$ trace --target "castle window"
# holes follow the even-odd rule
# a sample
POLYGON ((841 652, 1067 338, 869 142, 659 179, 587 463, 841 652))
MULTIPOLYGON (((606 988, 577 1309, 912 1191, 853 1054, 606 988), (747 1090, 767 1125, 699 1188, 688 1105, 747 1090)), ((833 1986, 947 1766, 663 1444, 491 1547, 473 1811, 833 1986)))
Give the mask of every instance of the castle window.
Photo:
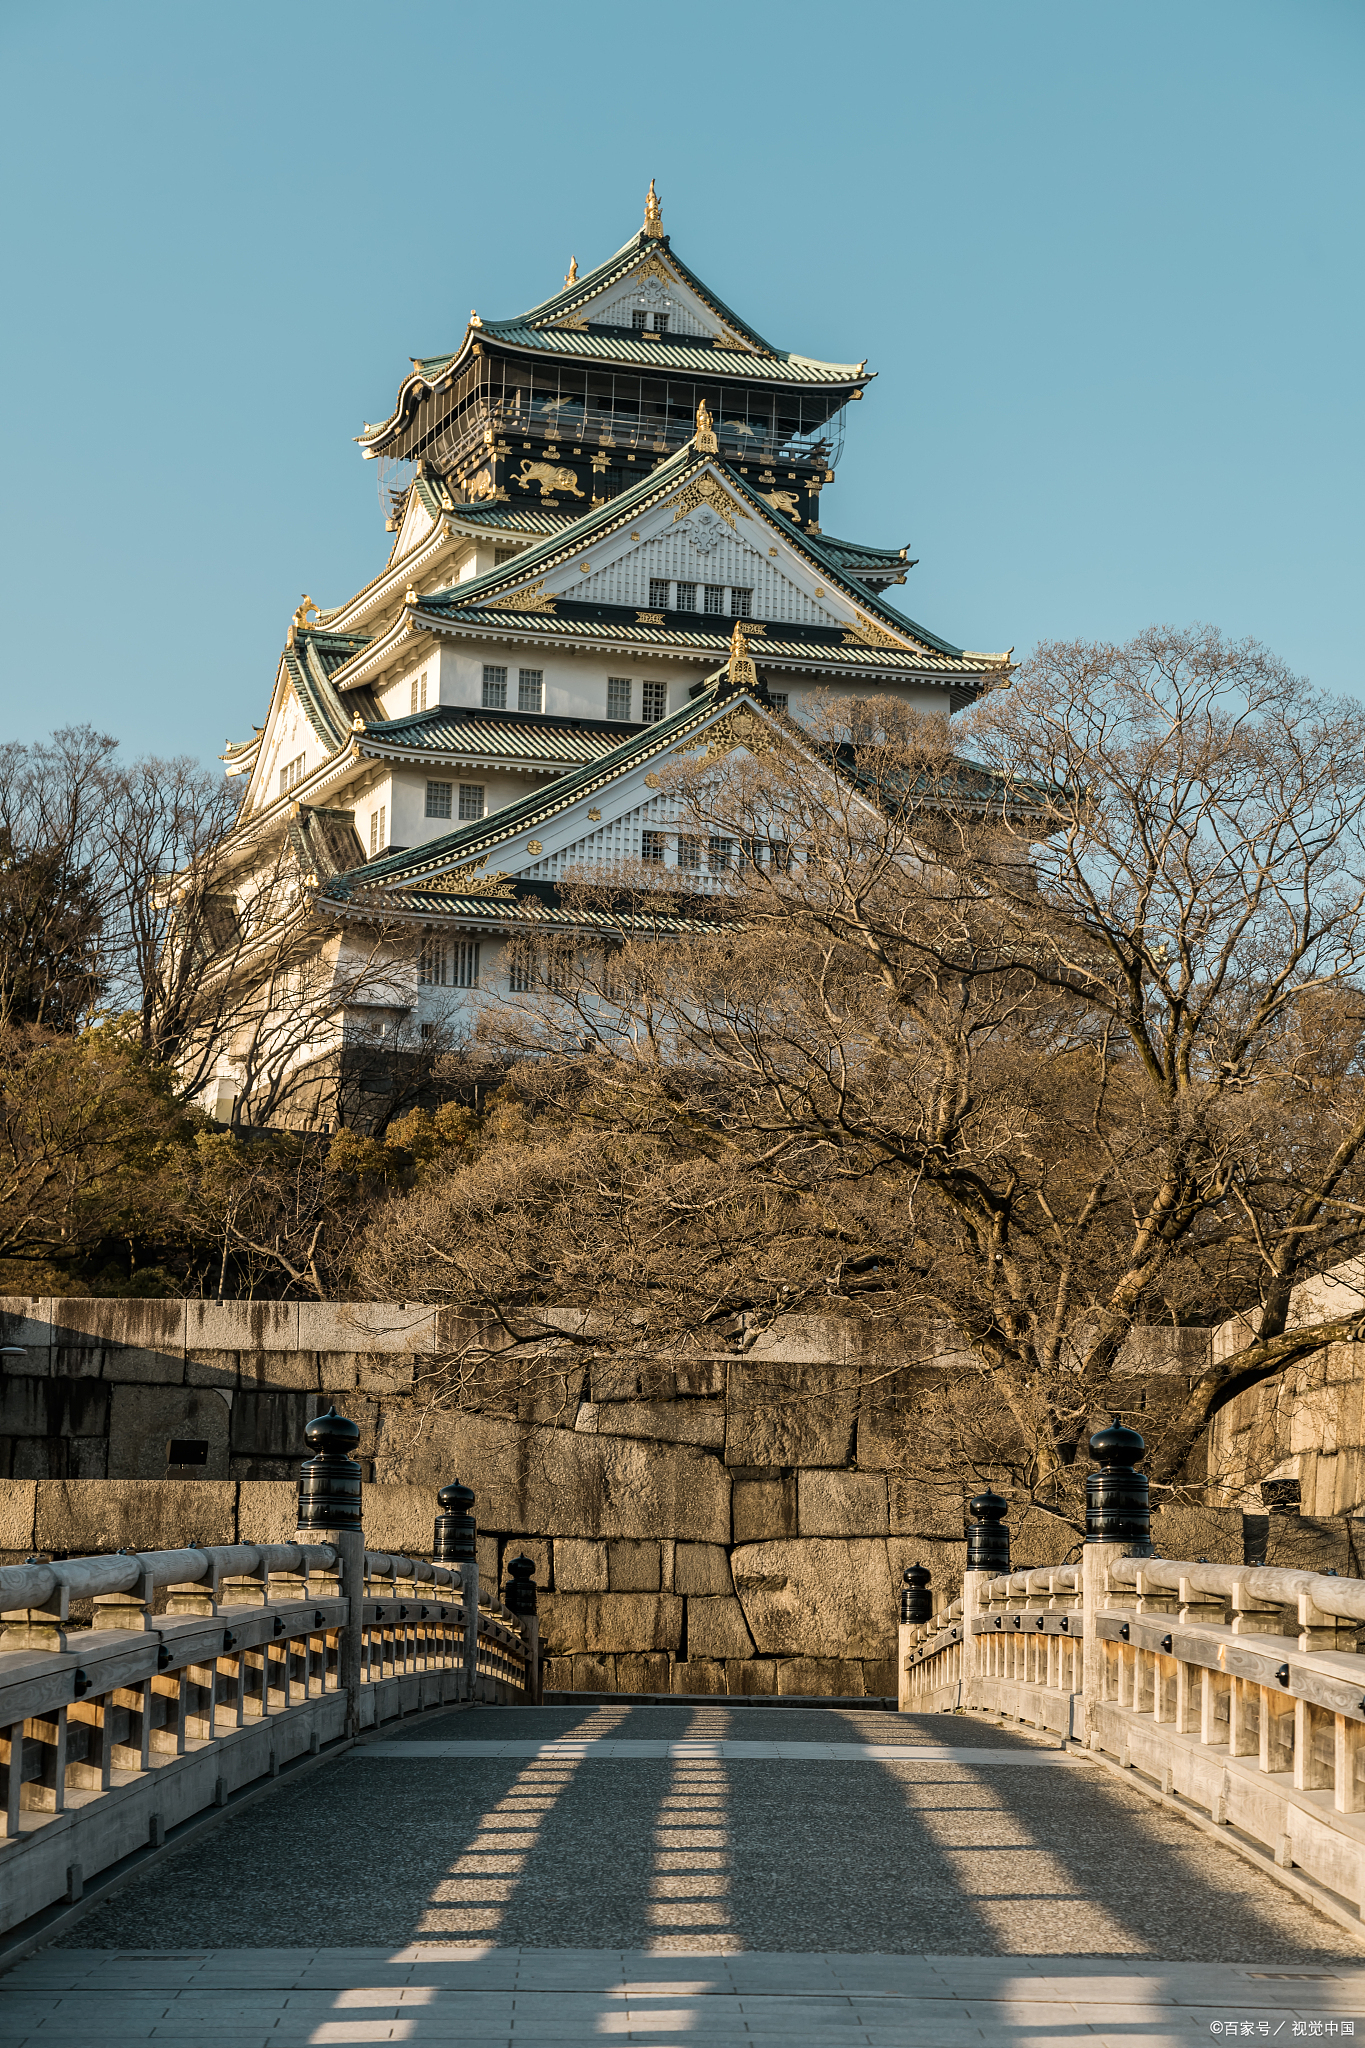
POLYGON ((662 832, 647 830, 642 833, 642 861, 647 864, 663 865, 665 860, 666 838, 662 832))
POLYGON ((774 840, 769 842, 768 850, 770 867, 775 873, 790 873, 792 865, 792 850, 789 842, 774 840))
POLYGON ((369 843, 370 856, 373 857, 387 845, 386 822, 386 806, 381 806, 370 814, 369 843))
POLYGON ((687 871, 699 871, 702 865, 702 843, 700 838, 691 836, 680 836, 678 843, 678 868, 687 871))
POLYGON ((666 313, 656 313, 652 315, 640 308, 632 311, 632 327, 636 334, 651 334, 661 336, 667 332, 670 316, 666 313))
POLYGON ((507 706, 507 670, 506 666, 483 664, 482 707, 487 708, 505 710, 507 706))
POLYGON ((280 780, 279 793, 282 797, 295 787, 303 778, 305 762, 305 756, 301 755, 280 770, 280 780))
POLYGON ((714 586, 707 584, 704 590, 704 610, 706 614, 723 614, 725 610, 726 591, 724 586, 714 586))
POLYGON ((682 611, 695 611, 697 607, 696 599, 697 593, 697 586, 695 582, 685 582, 679 581, 676 586, 676 600, 675 609, 682 611))
POLYGON ((757 838, 745 836, 739 840, 739 861, 741 868, 750 867, 760 870, 763 860, 763 842, 757 838))
POLYGON ((733 841, 725 837, 719 837, 712 835, 709 840, 708 849, 708 867, 713 874, 724 873, 730 869, 733 846, 733 841))
POLYGON ((459 787, 459 818, 463 821, 481 820, 485 814, 485 786, 462 784, 459 787))
POLYGON ((494 552, 494 566, 501 566, 513 559, 518 550, 511 547, 497 547, 494 552))
POLYGON ((731 615, 742 618, 752 616, 753 588, 731 587, 731 615))
POLYGON ((632 683, 630 678, 607 677, 607 719, 628 721, 631 716, 631 697, 632 683))
POLYGON ((538 669, 519 669, 518 711, 538 713, 543 710, 543 671, 538 669))
POLYGON ((428 678, 426 671, 413 678, 411 684, 410 715, 426 709, 428 702, 428 678))
POLYGON ((428 779, 426 786, 425 814, 427 818, 440 819, 450 819, 452 812, 452 783, 428 779))
POLYGON ((786 714, 788 710, 789 696, 787 692, 770 692, 770 703, 775 712, 786 714))
MULTIPOLYGON (((477 987, 479 980, 480 943, 474 941, 427 938, 422 943, 419 961, 419 983, 424 986, 477 987)), ((424 1037, 431 1035, 431 1026, 424 1025, 421 1032, 424 1037)))
POLYGON ((644 722, 654 722, 666 716, 667 686, 664 682, 642 682, 641 717, 644 722))
POLYGON ((649 607, 656 610, 667 609, 669 604, 670 579, 651 577, 649 581, 649 607))

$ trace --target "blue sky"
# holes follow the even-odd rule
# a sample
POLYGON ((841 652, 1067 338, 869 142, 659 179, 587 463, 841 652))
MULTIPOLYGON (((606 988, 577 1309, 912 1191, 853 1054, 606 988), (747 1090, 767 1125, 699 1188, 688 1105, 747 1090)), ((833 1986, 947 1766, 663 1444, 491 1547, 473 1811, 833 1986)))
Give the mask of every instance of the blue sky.
POLYGON ((1026 650, 1042 637, 1124 637, 1149 622, 1205 620, 1264 640, 1324 688, 1362 695, 1362 105, 1365 11, 1356 0, 1035 4, 766 5, 469 7, 239 0, 231 7, 4 2, 0 23, 6 113, 0 143, 8 308, 0 333, 7 444, 2 491, 5 639, 0 736, 26 738, 87 718, 141 749, 213 756, 263 717, 279 648, 301 591, 334 605, 376 571, 387 547, 374 476, 351 440, 365 420, 385 417, 409 357, 455 346, 469 310, 506 318, 556 289, 573 253, 585 269, 636 230, 651 174, 678 252, 778 346, 878 369, 823 504, 828 532, 909 546, 920 563, 896 598, 913 617, 961 645, 1026 650))

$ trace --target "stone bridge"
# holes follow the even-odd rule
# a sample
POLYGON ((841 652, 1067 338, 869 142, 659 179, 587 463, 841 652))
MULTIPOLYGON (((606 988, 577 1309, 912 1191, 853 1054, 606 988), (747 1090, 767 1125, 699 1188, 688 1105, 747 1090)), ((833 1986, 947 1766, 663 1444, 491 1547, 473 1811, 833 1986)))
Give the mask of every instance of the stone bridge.
POLYGON ((544 1695, 532 1561, 512 1560, 502 1591, 481 1583, 470 1490, 442 1488, 428 1558, 367 1548, 353 1427, 332 1413, 311 1423, 294 1541, 42 1560, 0 1569, 0 1764, 6 1793, 0 1859, 0 2044, 269 2044, 769 2041, 776 2044, 1146 2043, 1365 2036, 1360 1904, 1365 1863, 1365 1668, 1354 1646, 1365 1602, 1360 1580, 1151 1557, 1132 1433, 1103 1432, 1082 1564, 1012 1572, 998 1498, 977 1497, 961 1596, 937 1608, 926 1571, 907 1568, 897 1662, 899 1702, 677 1698, 663 1704, 544 1695))

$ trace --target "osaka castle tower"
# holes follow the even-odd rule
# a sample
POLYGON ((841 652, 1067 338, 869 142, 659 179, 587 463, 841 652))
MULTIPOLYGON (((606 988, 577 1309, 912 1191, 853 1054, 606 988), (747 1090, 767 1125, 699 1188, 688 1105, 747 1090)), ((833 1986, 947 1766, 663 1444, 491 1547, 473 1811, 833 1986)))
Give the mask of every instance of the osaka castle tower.
POLYGON ((671 831, 654 772, 669 754, 706 747, 716 721, 777 723, 793 743, 815 693, 890 696, 913 708, 950 714, 1008 675, 1009 655, 968 652, 907 617, 885 594, 907 580, 907 549, 832 537, 822 526, 822 494, 833 484, 847 414, 873 381, 866 362, 827 363, 776 346, 722 299, 672 245, 651 183, 642 227, 614 254, 513 319, 470 318, 452 349, 414 359, 386 417, 357 437, 364 457, 380 464, 392 544, 380 572, 351 598, 324 610, 307 598, 294 615, 264 725, 223 757, 245 786, 233 844, 247 868, 272 845, 292 847, 298 897, 335 928, 382 913, 418 933, 412 989, 391 1020, 412 1030, 439 988, 507 992, 517 937, 564 927, 556 888, 568 870, 642 860, 676 867, 694 844, 671 831))

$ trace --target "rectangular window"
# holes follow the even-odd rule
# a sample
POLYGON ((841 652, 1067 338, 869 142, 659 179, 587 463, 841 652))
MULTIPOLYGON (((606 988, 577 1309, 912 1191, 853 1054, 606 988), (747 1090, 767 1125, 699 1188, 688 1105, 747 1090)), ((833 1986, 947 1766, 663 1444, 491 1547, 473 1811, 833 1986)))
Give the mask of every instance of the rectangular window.
POLYGON ((436 1031, 436 1025, 431 1022, 422 1022, 420 1026, 420 1036, 423 1041, 428 1041, 434 1038, 436 1031))
POLYGON ((452 948, 452 985, 461 988, 472 988, 478 985, 479 977, 480 943, 476 941, 459 940, 454 942, 452 948))
POLYGON ((426 788, 425 814, 427 818, 442 819, 450 819, 452 815, 452 785, 448 782, 428 780, 426 788))
POLYGON ((509 969, 509 987, 512 993, 527 993, 535 987, 537 978, 537 959, 535 945, 523 940, 513 940, 509 969))
POLYGON ((631 678, 609 677, 607 681, 607 719, 629 721, 631 715, 631 678))
POLYGON ((422 941, 419 959, 419 984, 423 986, 446 986, 449 948, 445 939, 427 938, 422 941))
POLYGON ((507 671, 506 666, 483 664, 482 707, 487 708, 505 710, 507 706, 507 671))
POLYGON ((675 609, 682 611, 695 611, 697 607, 696 599, 697 589, 696 583, 679 581, 676 586, 676 600, 675 609))
POLYGON ((647 864, 663 865, 665 860, 666 838, 661 831, 645 830, 642 835, 642 861, 647 864))
POLYGON ((641 703, 641 719, 646 722, 654 722, 661 719, 666 715, 667 685, 661 682, 642 682, 641 703))
POLYGON ((303 779, 305 756, 301 755, 280 770, 279 795, 285 795, 303 779))
POLYGON ((702 864, 702 843, 699 837, 689 836, 680 836, 678 843, 678 866, 681 871, 700 871, 702 864))
POLYGON ((785 692, 770 692, 770 700, 772 708, 777 712, 784 715, 788 712, 789 695, 785 692))
POLYGON ((494 551, 494 566, 501 566, 513 559, 518 550, 510 547, 497 547, 494 551))
POLYGON ((649 607, 656 610, 669 608, 670 579, 665 578, 651 577, 649 581, 649 607))
MULTIPOLYGON (((453 940, 432 937, 423 940, 419 960, 419 984, 426 986, 472 988, 479 984, 479 941, 453 940)), ((423 1026, 423 1036, 430 1036, 430 1027, 423 1026)))
POLYGON ((724 614, 726 591, 724 586, 714 586, 707 584, 704 589, 704 610, 706 614, 724 614))
POLYGON ((543 671, 539 669, 519 669, 518 711, 538 713, 543 710, 543 671))
POLYGON ((632 312, 632 325, 634 332, 643 333, 646 328, 646 314, 644 310, 637 309, 632 312))
POLYGON ((711 873, 716 874, 727 872, 731 866, 733 841, 725 837, 712 836, 708 841, 708 866, 711 873))
POLYGON ((485 785, 460 784, 459 789, 459 818, 463 821, 479 820, 485 816, 485 785))
POLYGON ((369 848, 370 856, 374 857, 386 844, 386 806, 382 806, 370 813, 369 848))
POLYGON ((763 842, 757 838, 745 836, 739 840, 739 860, 741 868, 750 867, 757 869, 761 868, 763 857, 763 842))
POLYGON ((411 686, 410 713, 414 714, 427 708, 428 702, 428 675, 425 671, 412 679, 411 686))
POLYGON ((753 593, 752 588, 731 587, 731 612, 733 616, 744 618, 752 615, 752 603, 753 593))
POLYGON ((792 865, 792 850, 789 843, 781 840, 771 840, 768 846, 769 865, 772 871, 780 873, 790 873, 792 865))
POLYGON ((654 332, 659 335, 666 333, 668 329, 671 316, 666 313, 656 313, 654 317, 654 332))

